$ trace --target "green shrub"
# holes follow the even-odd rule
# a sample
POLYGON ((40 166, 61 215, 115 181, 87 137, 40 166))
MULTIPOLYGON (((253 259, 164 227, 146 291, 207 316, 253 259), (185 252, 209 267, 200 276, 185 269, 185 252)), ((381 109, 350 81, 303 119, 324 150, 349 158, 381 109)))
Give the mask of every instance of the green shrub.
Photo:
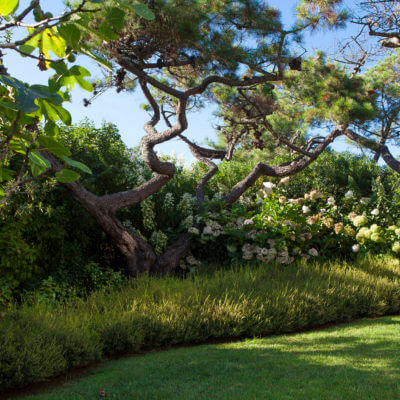
MULTIPOLYGON (((122 277, 115 275, 124 269, 125 261, 119 252, 101 230, 95 220, 71 197, 69 192, 53 180, 44 182, 34 181, 15 194, 0 211, 0 289, 0 309, 6 307, 12 299, 31 297, 34 290, 43 298, 68 299, 73 291, 80 296, 108 285, 114 288, 122 277)), ((82 161, 94 171, 92 175, 82 174, 82 183, 97 195, 102 195, 131 189, 151 178, 151 172, 141 159, 138 149, 128 149, 121 139, 116 126, 104 123, 99 129, 87 120, 70 127, 60 127, 59 140, 70 147, 73 159, 82 161)), ((174 179, 140 205, 121 210, 118 216, 125 225, 135 230, 147 240, 152 242, 159 252, 185 230, 193 215, 195 182, 192 171, 185 170, 181 164, 174 179)))
POLYGON ((23 314, 19 311, 12 311, 3 316, 0 325, 1 344, 0 349, 0 389, 36 381, 60 374, 69 368, 79 365, 85 365, 90 362, 99 359, 101 354, 101 346, 98 339, 93 331, 79 321, 79 316, 72 314, 61 316, 43 308, 35 308, 31 309, 25 308, 23 314))
POLYGON ((181 268, 192 270, 200 260, 204 262, 219 262, 226 259, 235 262, 251 261, 255 259, 264 262, 278 261, 282 264, 289 264, 300 258, 308 259, 318 257, 325 260, 336 258, 354 259, 358 252, 373 254, 387 254, 391 253, 395 256, 400 254, 400 213, 398 205, 398 199, 394 198, 390 200, 385 197, 385 191, 379 181, 375 183, 377 189, 375 197, 361 197, 349 189, 344 196, 334 198, 314 189, 298 198, 288 198, 284 195, 291 180, 287 176, 277 184, 270 182, 264 182, 263 187, 247 205, 235 204, 229 209, 207 211, 197 218, 198 226, 188 229, 192 236, 191 254, 181 261, 181 268))
POLYGON ((400 264, 398 260, 383 257, 361 259, 353 264, 327 263, 323 264, 299 262, 284 266, 278 264, 238 266, 228 270, 219 270, 191 276, 185 280, 173 278, 140 277, 121 290, 110 293, 100 292, 93 293, 87 300, 76 301, 70 304, 54 306, 41 302, 31 305, 25 305, 4 314, 0 322, 0 390, 41 380, 59 374, 72 366, 82 365, 105 356, 138 351, 181 343, 201 342, 211 338, 249 337, 297 331, 330 323, 347 321, 361 317, 400 313, 400 264))

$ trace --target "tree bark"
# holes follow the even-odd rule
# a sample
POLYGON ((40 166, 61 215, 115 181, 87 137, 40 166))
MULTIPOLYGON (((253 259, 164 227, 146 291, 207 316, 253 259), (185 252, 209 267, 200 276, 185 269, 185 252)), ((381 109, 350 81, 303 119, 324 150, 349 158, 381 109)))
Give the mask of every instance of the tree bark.
POLYGON ((174 243, 161 255, 157 259, 154 264, 154 271, 162 275, 167 275, 176 269, 180 261, 185 254, 189 251, 191 243, 191 237, 189 233, 185 233, 174 243))
POLYGON ((400 173, 400 161, 396 160, 396 159, 391 153, 387 146, 379 144, 374 141, 365 138, 349 129, 345 129, 345 135, 350 139, 373 151, 378 152, 387 165, 396 172, 400 173))
MULTIPOLYGON (((165 184, 169 179, 169 177, 159 176, 154 178, 140 187, 129 191, 103 196, 97 196, 85 189, 81 182, 65 183, 63 185, 72 195, 75 200, 80 203, 85 210, 93 217, 126 259, 126 273, 130 276, 135 276, 142 272, 151 271, 156 260, 156 256, 151 246, 142 239, 130 231, 120 222, 116 216, 116 211, 120 208, 140 202, 152 194, 165 184)), ((50 161, 53 172, 57 172, 61 170, 62 166, 55 157, 48 152, 44 151, 42 153, 45 158, 50 161)))

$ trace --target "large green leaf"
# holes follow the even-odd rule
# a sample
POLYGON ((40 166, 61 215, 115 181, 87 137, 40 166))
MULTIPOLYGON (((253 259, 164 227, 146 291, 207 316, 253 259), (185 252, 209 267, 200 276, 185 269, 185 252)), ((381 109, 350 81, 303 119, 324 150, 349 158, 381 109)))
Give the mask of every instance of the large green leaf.
POLYGON ((46 100, 51 102, 54 104, 61 106, 63 102, 62 98, 59 94, 52 91, 50 89, 48 86, 40 85, 32 85, 28 89, 32 96, 33 96, 37 99, 46 99, 46 100))
POLYGON ((81 37, 81 32, 79 28, 74 24, 70 23, 68 24, 64 24, 59 26, 58 28, 58 32, 64 39, 71 48, 75 49, 79 48, 79 41, 81 37))
POLYGON ((117 31, 121 31, 124 26, 124 22, 125 12, 119 8, 114 7, 107 13, 106 20, 109 24, 113 26, 117 31))
POLYGON ((57 93, 52 93, 48 87, 41 85, 34 85, 30 87, 23 82, 15 78, 8 76, 0 74, 0 82, 8 86, 13 86, 16 90, 15 103, 1 102, 2 106, 23 111, 26 113, 30 113, 35 111, 39 109, 38 105, 34 103, 36 99, 47 99, 52 102, 58 104, 62 104, 62 99, 57 93))
POLYGON ((77 84, 83 89, 89 91, 93 90, 92 84, 83 78, 91 76, 90 72, 83 67, 76 65, 68 70, 65 64, 61 63, 59 64, 64 65, 65 69, 59 66, 55 66, 57 74, 53 75, 49 80, 49 85, 53 91, 57 91, 63 86, 67 87, 71 89, 77 84))
POLYGON ((116 40, 118 37, 118 35, 106 21, 103 21, 98 27, 97 35, 98 33, 103 39, 108 40, 116 40))
POLYGON ((55 174, 57 181, 61 182, 62 183, 71 183, 79 179, 81 175, 76 172, 68 169, 63 169, 62 171, 58 172, 55 174))
POLYGON ((63 37, 59 35, 57 30, 54 26, 53 28, 49 28, 44 30, 41 34, 42 38, 41 47, 42 45, 42 51, 46 57, 46 58, 50 58, 49 51, 52 51, 56 56, 61 58, 65 56, 66 42, 63 37))
POLYGON ((92 172, 89 167, 88 167, 84 164, 78 161, 73 160, 68 157, 64 157, 64 161, 69 165, 76 168, 80 169, 80 170, 89 174, 92 174, 92 172))
POLYGON ((29 154, 30 166, 32 174, 35 177, 39 175, 49 168, 51 167, 51 165, 49 161, 45 158, 37 151, 31 151, 29 154))
POLYGON ((59 132, 59 127, 53 121, 49 120, 45 125, 44 129, 46 134, 53 137, 56 136, 58 136, 59 132))
POLYGON ((146 5, 140 3, 136 3, 132 5, 132 6, 136 13, 141 17, 147 20, 154 20, 155 18, 154 12, 150 10, 146 5))
POLYGON ((150 20, 154 20, 155 16, 153 12, 146 5, 139 3, 131 4, 124 0, 117 0, 117 3, 122 7, 135 11, 137 14, 145 19, 150 20))
POLYGON ((48 136, 39 136, 39 143, 48 150, 52 153, 61 158, 67 157, 71 155, 71 152, 62 144, 57 141, 52 137, 48 136))
POLYGON ((0 16, 5 16, 11 14, 18 8, 19 2, 18 0, 0 0, 0 16))
MULTIPOLYGON (((0 82, 8 86, 10 86, 16 89, 15 103, 15 107, 20 110, 28 113, 32 112, 38 109, 38 106, 34 102, 35 98, 29 91, 27 86, 21 81, 15 78, 8 76, 0 74, 0 82)), ((7 104, 9 102, 4 102, 7 104)))
MULTIPOLYGON (((25 53, 30 54, 37 48, 30 45, 24 44, 19 47, 20 50, 25 53)), ((22 56, 24 56, 23 53, 22 56)))
POLYGON ((12 179, 12 176, 14 171, 3 167, 0 167, 0 182, 8 181, 12 179))
POLYGON ((0 107, 5 107, 15 111, 23 111, 16 103, 12 103, 4 101, 0 101, 0 107))
POLYGON ((41 99, 37 101, 39 102, 40 108, 43 114, 47 119, 52 121, 54 122, 60 119, 63 122, 68 125, 70 125, 72 121, 71 115, 70 114, 66 109, 61 106, 52 103, 45 100, 46 99, 41 99))
MULTIPOLYGON (((38 48, 40 53, 42 53, 46 59, 51 59, 50 51, 60 58, 64 57, 66 48, 66 42, 64 38, 59 34, 56 27, 52 27, 44 30, 35 35, 20 48, 23 51, 30 54, 34 49, 38 48)), ((30 35, 35 32, 34 28, 27 28, 30 35)), ((46 61, 46 66, 49 67, 50 63, 46 61)))
POLYGON ((10 141, 9 148, 15 152, 21 154, 26 154, 27 147, 26 147, 24 142, 23 140, 18 138, 19 139, 14 139, 10 141))

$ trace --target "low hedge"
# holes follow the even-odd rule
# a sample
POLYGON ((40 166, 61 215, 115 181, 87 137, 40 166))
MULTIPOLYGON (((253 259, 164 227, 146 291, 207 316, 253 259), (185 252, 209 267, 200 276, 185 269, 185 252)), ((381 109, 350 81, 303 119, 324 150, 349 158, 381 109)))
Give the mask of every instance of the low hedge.
POLYGON ((114 355, 142 351, 175 344, 201 342, 211 338, 249 337, 298 331, 328 323, 345 322, 361 317, 400 313, 400 260, 386 258, 360 259, 352 264, 335 262, 322 264, 300 263, 286 266, 278 265, 256 265, 200 274, 187 279, 171 278, 142 277, 131 282, 128 287, 114 293, 95 293, 84 301, 57 307, 40 304, 22 306, 4 314, 0 321, 0 390, 24 385, 58 375, 75 366, 82 366, 90 362, 114 355))

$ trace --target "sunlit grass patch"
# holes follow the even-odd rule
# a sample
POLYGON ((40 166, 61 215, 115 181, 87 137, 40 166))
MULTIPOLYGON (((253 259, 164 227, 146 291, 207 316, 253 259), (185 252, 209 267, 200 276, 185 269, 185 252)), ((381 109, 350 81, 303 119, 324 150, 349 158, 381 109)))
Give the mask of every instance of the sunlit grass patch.
POLYGON ((50 393, 31 397, 36 400, 75 399, 96 399, 100 388, 104 389, 109 399, 197 399, 262 399, 281 400, 285 399, 302 400, 316 399, 349 400, 371 399, 390 400, 400 398, 400 317, 386 317, 379 319, 361 321, 351 325, 344 325, 320 331, 260 339, 253 339, 240 342, 184 348, 106 363, 81 380, 66 385, 50 393))

